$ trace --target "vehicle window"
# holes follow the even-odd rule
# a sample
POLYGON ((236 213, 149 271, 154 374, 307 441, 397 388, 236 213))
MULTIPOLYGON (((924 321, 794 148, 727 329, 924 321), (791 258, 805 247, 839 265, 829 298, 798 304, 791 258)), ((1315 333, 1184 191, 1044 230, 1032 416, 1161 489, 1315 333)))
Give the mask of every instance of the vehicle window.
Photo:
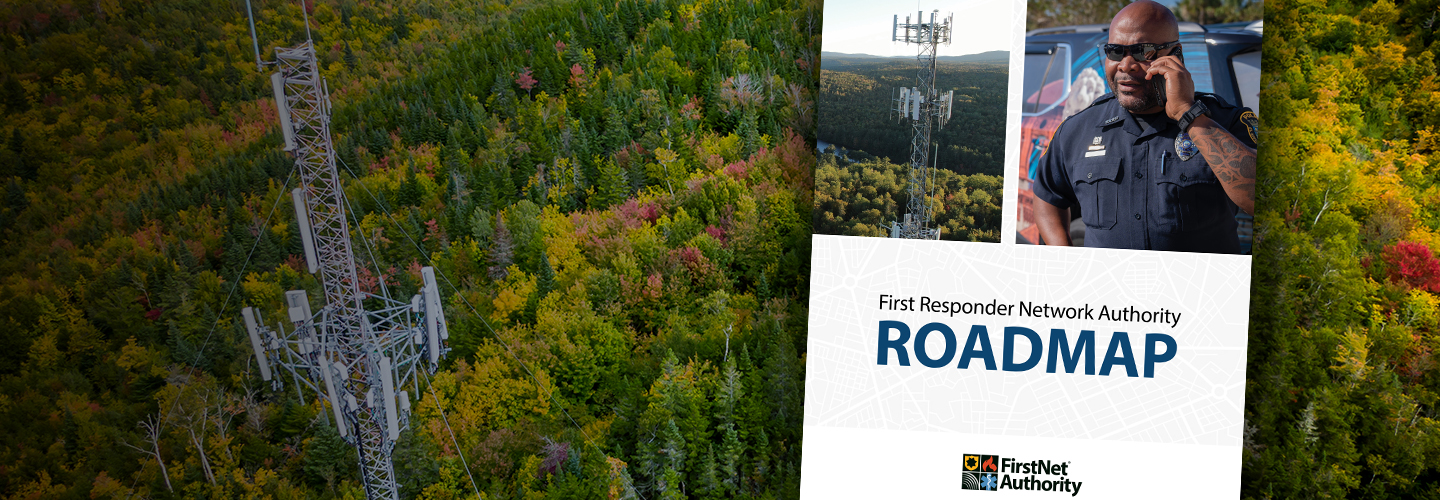
POLYGON ((1240 105, 1251 108, 1258 116, 1259 110, 1258 94, 1260 87, 1261 52, 1257 50, 1234 55, 1231 59, 1232 69, 1238 86, 1237 93, 1240 99, 1240 105))
POLYGON ((1024 100, 1021 111, 1026 114, 1040 113, 1061 102, 1066 97, 1070 62, 1068 45, 1051 46, 1049 51, 1030 50, 1027 46, 1024 70, 1024 100))

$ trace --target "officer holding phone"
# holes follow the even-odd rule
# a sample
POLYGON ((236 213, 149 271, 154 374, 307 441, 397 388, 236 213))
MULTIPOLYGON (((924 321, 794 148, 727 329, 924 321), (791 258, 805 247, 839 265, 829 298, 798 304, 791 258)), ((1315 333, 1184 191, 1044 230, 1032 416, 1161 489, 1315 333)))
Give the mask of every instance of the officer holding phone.
POLYGON ((1066 120, 1056 132, 1033 181, 1035 219, 1045 244, 1071 245, 1067 228, 1072 207, 1077 207, 1086 226, 1085 246, 1216 253, 1240 253, 1235 217, 1237 210, 1253 214, 1258 121, 1251 109, 1235 107, 1212 94, 1195 92, 1194 82, 1184 63, 1177 22, 1168 8, 1151 0, 1140 0, 1125 7, 1113 18, 1104 50, 1106 78, 1112 92, 1097 98, 1089 107, 1066 120))

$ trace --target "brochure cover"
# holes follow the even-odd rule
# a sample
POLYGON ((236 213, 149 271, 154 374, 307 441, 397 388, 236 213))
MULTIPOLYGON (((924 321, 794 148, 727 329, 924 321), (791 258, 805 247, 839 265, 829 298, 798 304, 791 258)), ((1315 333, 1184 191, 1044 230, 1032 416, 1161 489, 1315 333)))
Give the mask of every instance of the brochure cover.
POLYGON ((1025 30, 1027 8, 1018 2, 941 2, 908 12, 856 2, 826 2, 818 114, 822 155, 817 170, 801 497, 965 497, 969 490, 999 492, 1011 498, 1232 497, 1239 493, 1251 266, 1248 228, 1254 200, 1260 31, 1246 23, 1204 26, 1179 19, 1162 4, 1144 1, 1118 6, 1102 22, 1025 30), (1003 183, 991 180, 995 159, 1001 159, 1003 183), (999 86, 1007 98, 1001 109, 991 97, 999 86))

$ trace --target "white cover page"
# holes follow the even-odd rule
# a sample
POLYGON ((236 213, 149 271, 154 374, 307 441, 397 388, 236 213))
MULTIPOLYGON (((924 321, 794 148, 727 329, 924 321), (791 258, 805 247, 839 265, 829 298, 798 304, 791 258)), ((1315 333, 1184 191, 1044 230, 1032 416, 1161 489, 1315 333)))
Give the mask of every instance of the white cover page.
POLYGON ((1255 113, 1252 95, 1230 59, 1259 50, 1259 33, 1159 26, 1168 11, 1140 2, 1115 15, 1129 23, 1116 30, 1025 30, 1026 5, 1002 1, 921 3, 919 12, 854 1, 826 2, 819 115, 820 148, 812 267, 801 498, 1233 498, 1239 494, 1250 275, 1248 212, 1253 203, 1255 113), (1205 115, 1177 121, 1174 108, 1208 104, 1205 115), (1142 79, 1151 66, 1164 68, 1165 85, 1142 79), (1062 239, 1071 246, 1029 244, 1062 239), (992 98, 998 80, 1004 103, 992 98))

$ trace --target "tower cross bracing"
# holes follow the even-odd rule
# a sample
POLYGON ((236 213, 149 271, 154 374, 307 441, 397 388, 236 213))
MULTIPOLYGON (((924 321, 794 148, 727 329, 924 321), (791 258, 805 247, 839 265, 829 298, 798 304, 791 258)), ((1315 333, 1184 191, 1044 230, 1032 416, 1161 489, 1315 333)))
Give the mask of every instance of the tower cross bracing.
POLYGON ((312 40, 292 48, 277 48, 271 80, 286 150, 293 154, 302 185, 291 192, 309 271, 319 275, 324 301, 318 313, 313 312, 305 289, 285 293, 290 330, 280 321, 272 328, 252 306, 241 312, 263 377, 279 390, 283 379, 271 373, 270 362, 289 373, 303 399, 306 387, 326 406, 342 440, 357 448, 361 480, 368 499, 399 499, 391 452, 409 423, 411 395, 419 395, 416 368, 434 371, 448 349, 443 343, 449 336, 433 268, 422 268, 423 288, 407 302, 363 291, 358 282, 344 192, 330 129, 331 105, 326 82, 320 73, 312 40))
POLYGON ((930 12, 927 21, 925 12, 917 12, 915 18, 908 16, 903 24, 895 15, 892 27, 892 41, 916 45, 918 67, 915 87, 898 88, 892 101, 891 114, 901 121, 910 120, 912 127, 911 151, 907 182, 908 199, 902 220, 891 224, 891 237, 912 239, 939 239, 939 229, 930 227, 933 216, 930 199, 933 188, 935 160, 931 155, 932 150, 939 151, 932 143, 932 132, 947 123, 953 108, 953 90, 942 94, 936 87, 936 56, 939 44, 950 44, 953 14, 938 20, 938 10, 930 12))

